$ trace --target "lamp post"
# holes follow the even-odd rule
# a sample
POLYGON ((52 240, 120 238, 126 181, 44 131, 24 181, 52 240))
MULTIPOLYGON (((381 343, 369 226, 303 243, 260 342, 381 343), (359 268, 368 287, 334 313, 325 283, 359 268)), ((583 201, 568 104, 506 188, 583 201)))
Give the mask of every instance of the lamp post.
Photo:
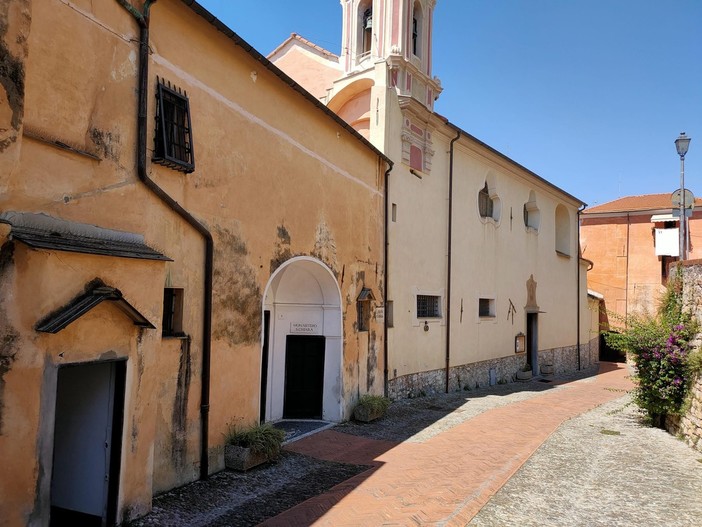
POLYGON ((688 150, 691 138, 687 137, 683 131, 675 141, 676 148, 677 152, 680 157, 681 168, 680 179, 680 191, 679 216, 680 227, 679 232, 679 253, 680 261, 684 261, 687 257, 686 251, 687 247, 686 238, 687 231, 686 226, 685 207, 686 209, 685 197, 684 174, 684 158, 688 150))

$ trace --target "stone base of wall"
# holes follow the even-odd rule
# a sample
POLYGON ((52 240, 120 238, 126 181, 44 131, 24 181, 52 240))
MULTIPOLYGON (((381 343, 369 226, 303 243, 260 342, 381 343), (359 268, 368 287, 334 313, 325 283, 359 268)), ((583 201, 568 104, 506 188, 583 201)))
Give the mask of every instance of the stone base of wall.
POLYGON ((690 407, 687 413, 681 416, 668 416, 665 424, 666 428, 670 433, 683 438, 688 445, 697 450, 702 452, 702 377, 699 377, 693 385, 691 392, 691 402, 690 407))
MULTIPOLYGON (((516 354, 511 356, 452 367, 449 371, 449 392, 483 388, 497 384, 504 384, 516 382, 516 373, 526 361, 526 354, 516 354)), ((446 391, 445 369, 439 369, 402 376, 388 381, 388 397, 392 399, 414 398, 446 391)), ((578 361, 576 353, 576 346, 539 351, 539 365, 543 373, 557 375, 578 371, 578 361)), ((581 345, 580 350, 581 369, 587 369, 598 363, 599 353, 599 339, 593 339, 590 343, 581 345)))

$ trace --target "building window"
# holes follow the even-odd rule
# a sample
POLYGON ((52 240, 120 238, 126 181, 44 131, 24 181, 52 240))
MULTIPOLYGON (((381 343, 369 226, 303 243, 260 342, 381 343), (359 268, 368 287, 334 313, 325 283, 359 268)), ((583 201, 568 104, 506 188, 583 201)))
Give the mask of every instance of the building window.
POLYGON ((187 94, 160 79, 157 84, 157 93, 156 120, 153 161, 164 166, 187 173, 194 172, 194 161, 189 102, 187 94))
POLYGON ((494 203, 490 195, 487 182, 486 181, 484 188, 480 191, 478 196, 479 200, 479 212, 481 217, 486 218, 494 218, 494 203))
POLYGON ((394 203, 393 202, 391 209, 391 216, 392 222, 396 222, 397 220, 397 205, 394 203))
POLYGON ((421 57, 422 18, 422 8, 420 2, 415 2, 413 9, 412 28, 412 51, 414 56, 421 57))
POLYGON ((440 305, 441 305, 440 296, 430 295, 417 295, 417 319, 432 318, 441 318, 440 305))
POLYGON ((364 11, 362 19, 362 54, 366 55, 370 54, 371 50, 372 40, 372 8, 369 7, 364 11))
POLYGON ((567 209, 562 205, 557 205, 555 213, 555 232, 556 236, 555 243, 555 249, 558 254, 565 256, 571 256, 570 237, 570 216, 567 209))
POLYGON ((479 298, 479 317, 488 317, 495 318, 495 300, 487 298, 479 298))
POLYGON ((529 197, 529 201, 525 203, 523 211, 524 215, 524 223, 527 230, 531 229, 535 231, 538 231, 540 223, 540 211, 537 205, 534 191, 531 191, 529 197))
POLYGON ((162 336, 184 336, 182 323, 183 313, 183 289, 179 288, 165 288, 164 291, 163 317, 162 322, 162 336))

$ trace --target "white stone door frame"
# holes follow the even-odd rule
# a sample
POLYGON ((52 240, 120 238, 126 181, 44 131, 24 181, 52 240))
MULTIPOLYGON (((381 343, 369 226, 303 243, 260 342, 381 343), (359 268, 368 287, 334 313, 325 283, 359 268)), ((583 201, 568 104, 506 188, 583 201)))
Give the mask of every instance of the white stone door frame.
MULTIPOLYGON (((273 273, 265 288, 262 311, 270 311, 265 421, 277 421, 283 417, 286 336, 290 334, 321 335, 325 337, 324 383, 322 416, 325 421, 339 422, 343 419, 342 405, 343 383, 342 369, 343 361, 343 327, 341 307, 341 292, 334 273, 321 261, 306 255, 289 259, 273 273)), ((260 347, 263 352, 263 339, 260 347)))

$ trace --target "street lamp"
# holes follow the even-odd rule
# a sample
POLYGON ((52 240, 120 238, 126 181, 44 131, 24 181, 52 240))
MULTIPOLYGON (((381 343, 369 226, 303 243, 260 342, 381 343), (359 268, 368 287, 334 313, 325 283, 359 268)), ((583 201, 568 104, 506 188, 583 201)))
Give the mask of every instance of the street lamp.
POLYGON ((676 148, 677 152, 680 157, 681 168, 680 181, 680 191, 679 216, 680 227, 679 232, 679 249, 680 261, 684 261, 687 257, 686 251, 687 247, 686 238, 685 197, 684 174, 684 158, 688 150, 691 138, 687 137, 683 131, 675 141, 676 148))

